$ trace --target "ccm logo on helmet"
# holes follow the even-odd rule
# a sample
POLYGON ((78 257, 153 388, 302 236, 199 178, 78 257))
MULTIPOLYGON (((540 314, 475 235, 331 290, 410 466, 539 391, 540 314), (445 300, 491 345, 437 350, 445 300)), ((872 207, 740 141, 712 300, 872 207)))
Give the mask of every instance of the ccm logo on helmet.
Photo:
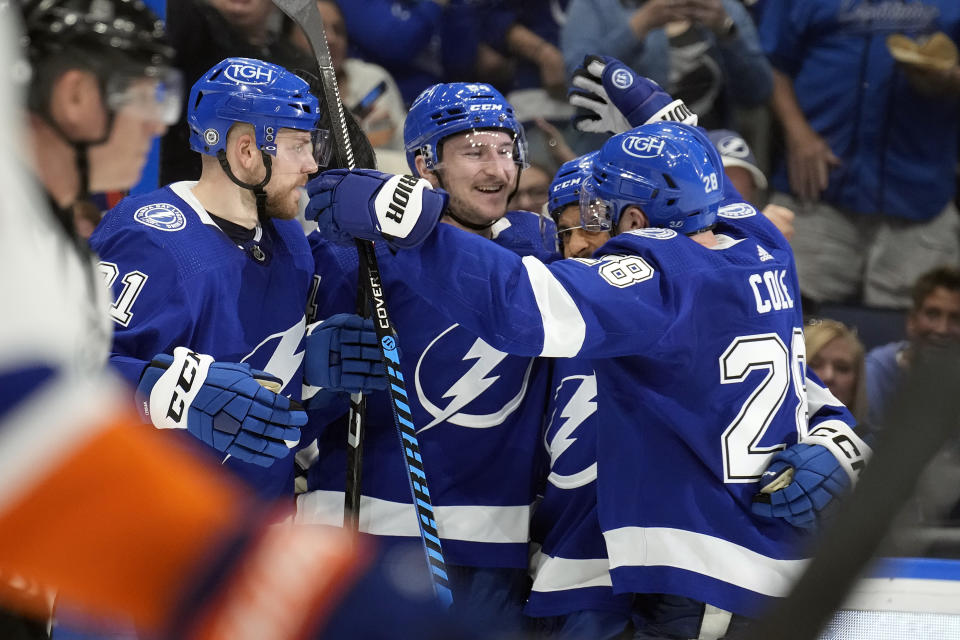
POLYGON ((468 108, 472 111, 499 111, 503 109, 503 105, 497 104, 473 104, 468 108))
POLYGON ((559 191, 578 184, 580 183, 582 178, 580 176, 566 180, 559 184, 554 186, 553 192, 559 191))
POLYGON ((224 76, 230 80, 239 84, 248 84, 263 85, 270 84, 274 78, 274 70, 257 66, 236 63, 230 65, 224 73, 224 76))
POLYGON ((623 141, 621 145, 623 151, 629 155, 638 158, 649 158, 658 157, 661 153, 664 147, 665 142, 662 138, 650 136, 628 136, 623 141))

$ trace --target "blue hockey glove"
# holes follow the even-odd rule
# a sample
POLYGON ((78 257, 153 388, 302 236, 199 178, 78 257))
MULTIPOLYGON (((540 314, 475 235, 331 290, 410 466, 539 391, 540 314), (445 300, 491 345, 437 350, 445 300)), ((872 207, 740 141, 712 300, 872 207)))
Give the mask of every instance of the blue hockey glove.
POLYGON ((668 120, 697 125, 697 116, 690 111, 682 100, 675 100, 654 81, 639 75, 622 62, 613 57, 588 55, 573 74, 568 100, 571 105, 586 110, 586 114, 578 115, 573 118, 575 128, 585 132, 618 134, 653 121, 668 120))
POLYGON ((850 489, 852 484, 847 472, 830 450, 822 445, 798 443, 774 455, 770 464, 761 479, 761 491, 753 499, 752 510, 755 514, 767 517, 780 518, 801 529, 816 529, 825 516, 829 516, 836 500, 850 489))
POLYGON ((365 393, 375 390, 384 390, 387 386, 384 367, 372 319, 350 314, 337 314, 323 321, 310 325, 307 330, 304 366, 304 380, 306 384, 321 387, 328 391, 344 391, 350 393, 365 393))
POLYGON ((144 415, 159 429, 184 429, 209 446, 242 461, 268 467, 277 459, 287 456, 291 447, 299 443, 300 429, 307 421, 306 412, 271 389, 280 390, 281 381, 267 373, 251 369, 247 363, 217 363, 210 356, 198 354, 183 347, 176 347, 173 356, 161 353, 155 357, 142 376, 138 387, 144 415))
POLYGON ((393 247, 399 249, 412 248, 422 243, 429 235, 438 222, 447 203, 447 193, 433 190, 425 179, 419 179, 409 175, 397 176, 368 169, 346 170, 338 169, 325 172, 307 184, 307 192, 310 198, 306 211, 307 218, 317 221, 321 235, 335 242, 342 242, 357 238, 369 240, 385 240, 393 247))

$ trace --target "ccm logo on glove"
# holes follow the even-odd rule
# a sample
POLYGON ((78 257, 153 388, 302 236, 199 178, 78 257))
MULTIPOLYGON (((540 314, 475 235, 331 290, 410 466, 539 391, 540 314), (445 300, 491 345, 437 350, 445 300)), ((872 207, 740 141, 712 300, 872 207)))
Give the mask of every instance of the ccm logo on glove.
POLYGON ((380 218, 381 232, 387 235, 398 237, 407 237, 417 220, 416 216, 404 223, 405 214, 411 210, 419 213, 422 207, 423 191, 430 188, 430 184, 427 180, 409 175, 392 176, 382 187, 376 197, 375 204, 375 210, 384 212, 380 218))

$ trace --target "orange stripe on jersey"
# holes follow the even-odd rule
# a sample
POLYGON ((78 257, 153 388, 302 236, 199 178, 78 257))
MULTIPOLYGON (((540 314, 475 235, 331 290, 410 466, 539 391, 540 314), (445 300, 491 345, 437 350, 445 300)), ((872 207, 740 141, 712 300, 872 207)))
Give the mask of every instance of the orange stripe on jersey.
POLYGON ((261 640, 266 637, 275 640, 312 637, 313 633, 327 618, 372 559, 367 545, 341 529, 285 523, 269 527, 240 568, 231 575, 229 586, 190 634, 191 640, 261 640))
MULTIPOLYGON (((137 415, 123 413, 63 459, 62 463, 28 489, 0 515, 0 571, 57 589, 66 599, 95 613, 128 615, 145 629, 158 629, 176 603, 185 584, 207 565, 219 547, 238 526, 250 503, 245 492, 219 469, 208 466, 174 439, 144 425, 137 415)), ((30 607, 31 602, 19 602, 17 606, 30 607)))

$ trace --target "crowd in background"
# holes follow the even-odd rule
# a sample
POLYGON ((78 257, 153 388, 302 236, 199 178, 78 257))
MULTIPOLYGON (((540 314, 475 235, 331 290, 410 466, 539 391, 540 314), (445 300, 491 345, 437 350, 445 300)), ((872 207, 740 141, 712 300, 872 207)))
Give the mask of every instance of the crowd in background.
MULTIPOLYGON (((524 170, 510 208, 541 211, 547 201, 550 181, 560 164, 600 146, 605 136, 578 131, 569 123, 575 111, 565 100, 569 76, 588 54, 614 56, 655 81, 692 108, 722 153, 728 173, 746 199, 767 211, 794 246, 807 316, 808 363, 860 420, 881 426, 884 405, 918 345, 960 340, 960 219, 955 205, 960 83, 955 42, 960 41, 960 8, 948 1, 848 3, 820 0, 798 3, 785 0, 413 0, 318 0, 342 97, 375 147, 379 169, 404 174, 403 131, 405 110, 422 89, 441 81, 489 82, 506 95, 526 129, 530 166, 524 170)), ((212 65, 226 56, 250 56, 317 73, 306 37, 267 0, 170 0, 167 4, 168 31, 187 87, 212 65)), ((198 177, 199 161, 186 142, 188 131, 184 120, 168 129, 161 146, 160 184, 198 177)), ((97 213, 77 210, 77 220, 92 232, 97 213)))

